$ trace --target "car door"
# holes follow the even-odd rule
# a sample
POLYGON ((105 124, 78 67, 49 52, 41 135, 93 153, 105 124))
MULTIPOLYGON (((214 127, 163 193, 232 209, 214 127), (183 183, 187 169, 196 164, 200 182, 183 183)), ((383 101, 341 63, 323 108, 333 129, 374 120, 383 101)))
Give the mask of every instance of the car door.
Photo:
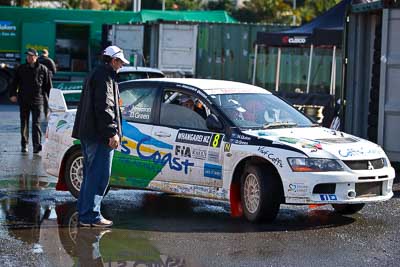
POLYGON ((169 153, 163 156, 163 161, 165 165, 159 178, 164 181, 200 185, 222 187, 222 156, 220 152, 223 134, 209 131, 206 125, 206 117, 210 114, 211 110, 205 103, 204 99, 194 92, 182 90, 182 88, 168 86, 164 88, 161 99, 159 124, 154 126, 152 130, 152 135, 162 141, 169 144, 174 147, 169 153), (192 105, 187 104, 191 101, 192 105))
POLYGON ((122 121, 122 129, 123 135, 120 147, 115 151, 112 171, 111 184, 115 185, 131 187, 141 187, 145 188, 161 171, 161 166, 154 161, 148 154, 152 155, 157 151, 157 147, 169 147, 165 144, 159 143, 151 136, 154 119, 156 112, 154 109, 157 105, 155 103, 158 97, 158 84, 134 83, 127 83, 122 86, 120 90, 122 121))

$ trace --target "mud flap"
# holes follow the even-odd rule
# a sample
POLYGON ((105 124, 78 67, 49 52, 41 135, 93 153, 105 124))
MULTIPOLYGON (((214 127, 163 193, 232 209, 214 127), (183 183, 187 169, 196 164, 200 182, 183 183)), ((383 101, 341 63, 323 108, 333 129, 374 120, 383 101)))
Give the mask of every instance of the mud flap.
POLYGON ((231 213, 231 217, 235 218, 242 217, 243 215, 243 209, 241 203, 240 183, 233 183, 231 184, 230 193, 230 201, 231 213))

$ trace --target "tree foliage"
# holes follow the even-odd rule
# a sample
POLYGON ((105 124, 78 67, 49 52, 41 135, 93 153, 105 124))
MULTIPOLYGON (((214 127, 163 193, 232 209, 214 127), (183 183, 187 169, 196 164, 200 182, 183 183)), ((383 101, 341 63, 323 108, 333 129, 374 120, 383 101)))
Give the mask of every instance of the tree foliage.
POLYGON ((291 6, 283 0, 251 0, 244 2, 244 6, 232 14, 240 21, 254 22, 273 23, 287 23, 291 20, 292 12, 291 6))
POLYGON ((224 10, 228 12, 231 12, 235 9, 231 0, 219 0, 217 1, 210 1, 203 6, 205 10, 224 10))
MULTIPOLYGON (((244 6, 240 8, 234 7, 231 0, 222 0, 210 1, 203 3, 203 0, 165 0, 165 4, 166 10, 225 10, 232 14, 236 19, 243 22, 272 23, 292 24, 294 15, 298 25, 308 22, 341 1, 342 0, 248 0, 244 2, 244 6), (293 9, 293 1, 296 1, 296 9, 293 9)), ((91 9, 114 10, 132 10, 132 0, 14 0, 0 0, 0 5, 10 5, 14 2, 18 6, 30 6, 31 1, 50 1, 61 2, 63 7, 74 9, 91 9)), ((162 7, 162 0, 142 0, 142 9, 156 9, 160 10, 162 7)))
POLYGON ((200 10, 202 6, 201 4, 201 0, 166 0, 165 6, 166 4, 166 9, 177 10, 200 10))
POLYGON ((311 21, 313 19, 340 2, 342 0, 305 0, 305 1, 304 5, 295 10, 296 17, 299 18, 297 22, 301 24, 302 23, 311 21))
POLYGON ((296 15, 296 24, 301 24, 309 21, 326 11, 341 1, 342 0, 305 0, 303 1, 297 0, 296 9, 293 9, 293 0, 250 0, 245 2, 243 7, 233 12, 233 16, 240 21, 272 23, 280 23, 291 24, 293 21, 293 16, 296 15))

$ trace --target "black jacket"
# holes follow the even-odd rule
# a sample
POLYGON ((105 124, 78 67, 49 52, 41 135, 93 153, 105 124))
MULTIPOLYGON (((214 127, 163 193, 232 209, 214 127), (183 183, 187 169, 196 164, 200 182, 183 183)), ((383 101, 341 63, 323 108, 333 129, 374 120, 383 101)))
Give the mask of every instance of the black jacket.
POLYGON ((9 96, 18 96, 18 102, 20 105, 37 104, 43 104, 44 98, 48 96, 52 87, 52 84, 48 68, 38 62, 31 66, 27 63, 20 65, 17 69, 13 80, 11 84, 9 92, 9 96))
POLYGON ((40 63, 46 66, 53 76, 56 72, 56 67, 55 63, 51 58, 43 56, 40 56, 38 59, 39 63, 40 63))
POLYGON ((73 137, 81 140, 99 142, 108 144, 110 138, 117 134, 121 137, 122 135, 121 120, 121 113, 119 105, 119 94, 118 85, 115 80, 116 73, 110 65, 106 64, 103 64, 96 67, 88 76, 85 80, 75 120, 72 136, 73 137))

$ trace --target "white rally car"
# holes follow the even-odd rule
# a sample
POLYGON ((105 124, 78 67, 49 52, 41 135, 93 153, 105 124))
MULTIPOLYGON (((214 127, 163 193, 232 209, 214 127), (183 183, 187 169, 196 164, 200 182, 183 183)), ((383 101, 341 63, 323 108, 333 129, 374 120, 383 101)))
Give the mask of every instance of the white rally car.
MULTIPOLYGON (((384 151, 376 144, 342 132, 320 127, 296 109, 263 88, 236 82, 194 79, 166 79, 131 80, 120 84, 123 120, 123 142, 114 155, 110 187, 146 189, 191 196, 202 197, 230 201, 232 216, 244 216, 251 221, 271 221, 276 217, 281 204, 331 204, 338 213, 350 214, 361 210, 365 203, 389 200, 393 195, 392 188, 395 173, 384 151)), ((50 174, 58 177, 57 190, 68 190, 77 198, 82 180, 82 155, 79 141, 71 138, 76 109, 69 108, 62 94, 75 93, 56 90, 51 91, 49 104, 52 111, 49 122, 43 154, 43 160, 46 171, 50 174)))

